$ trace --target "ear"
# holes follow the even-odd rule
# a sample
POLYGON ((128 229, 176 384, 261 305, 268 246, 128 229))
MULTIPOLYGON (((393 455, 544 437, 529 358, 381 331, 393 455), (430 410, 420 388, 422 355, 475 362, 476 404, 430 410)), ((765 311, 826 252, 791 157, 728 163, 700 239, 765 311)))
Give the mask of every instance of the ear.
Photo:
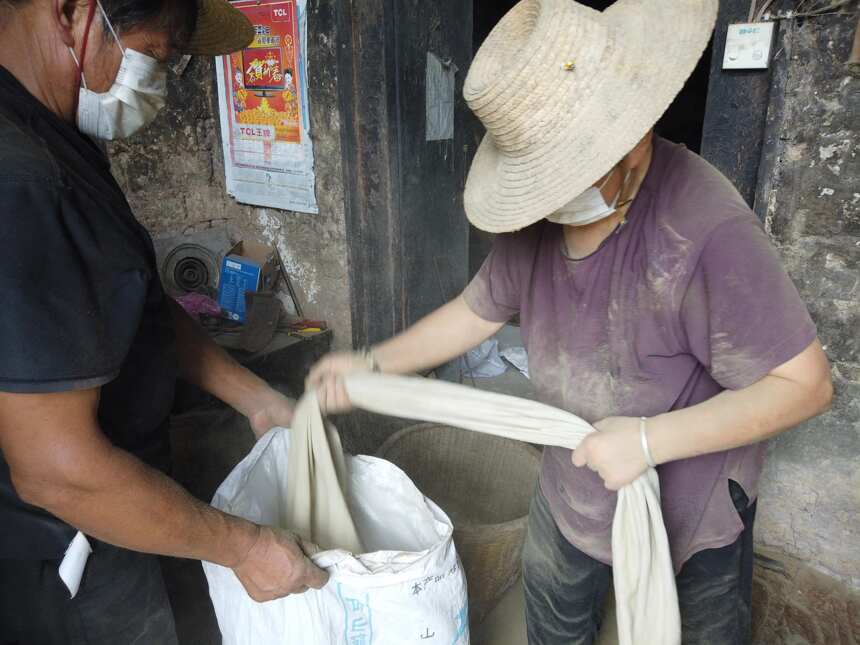
POLYGON ((97 0, 51 0, 52 14, 54 26, 62 41, 67 47, 73 47, 83 36, 82 32, 86 23, 89 5, 90 1, 94 2, 97 0))
POLYGON ((75 42, 74 35, 74 16, 77 3, 75 0, 51 0, 53 24, 63 43, 69 47, 73 47, 75 42))

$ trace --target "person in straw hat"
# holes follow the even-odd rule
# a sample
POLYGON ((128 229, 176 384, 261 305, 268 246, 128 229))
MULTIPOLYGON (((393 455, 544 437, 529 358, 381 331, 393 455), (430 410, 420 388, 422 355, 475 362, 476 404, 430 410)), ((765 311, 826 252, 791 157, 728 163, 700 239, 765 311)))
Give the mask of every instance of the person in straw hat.
POLYGON ((652 129, 694 68, 710 38, 718 7, 718 0, 618 0, 601 14, 571 0, 522 0, 500 21, 477 53, 465 83, 464 98, 488 130, 469 172, 464 201, 468 218, 477 228, 499 234, 485 263, 460 297, 367 354, 335 354, 323 359, 309 375, 329 411, 350 406, 339 376, 370 367, 393 373, 417 371, 446 362, 491 336, 518 313, 532 378, 540 400, 583 416, 597 428, 574 453, 558 448, 545 449, 539 487, 532 506, 523 560, 529 642, 543 645, 592 643, 599 628, 601 610, 610 582, 610 530, 617 490, 656 464, 662 490, 662 506, 676 572, 685 643, 737 645, 749 641, 752 555, 751 535, 765 440, 827 409, 832 393, 829 367, 808 312, 756 218, 733 187, 716 169, 688 150, 654 135, 652 129))
POLYGON ((262 601, 324 585, 327 575, 312 565, 292 535, 224 514, 198 501, 162 473, 168 466, 168 422, 177 374, 191 380, 245 414, 257 434, 290 422, 293 407, 285 397, 229 359, 161 289, 150 236, 135 218, 94 139, 120 139, 140 131, 166 102, 166 60, 175 53, 218 55, 245 48, 254 38, 254 26, 225 0, 0 0, 0 240, 0 298, 4 305, 0 337, 0 642, 32 645, 174 643, 178 641, 156 554, 207 560, 231 568, 254 599, 262 601), (59 566, 71 542, 84 554, 92 548, 81 578, 59 566))

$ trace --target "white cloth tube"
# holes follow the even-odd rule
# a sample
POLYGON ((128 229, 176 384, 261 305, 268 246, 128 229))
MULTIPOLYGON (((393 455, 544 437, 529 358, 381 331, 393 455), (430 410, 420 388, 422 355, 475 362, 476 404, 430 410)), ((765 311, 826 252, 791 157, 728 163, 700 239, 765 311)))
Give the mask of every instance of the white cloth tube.
MULTIPOLYGON (((573 414, 536 402, 435 380, 362 373, 347 376, 344 380, 351 402, 357 407, 372 412, 442 424, 532 443, 574 449, 595 428, 573 414)), ((680 641, 680 620, 673 568, 660 505, 659 481, 655 469, 649 468, 641 477, 619 491, 612 529, 613 576, 616 601, 620 645, 678 645, 680 641)))

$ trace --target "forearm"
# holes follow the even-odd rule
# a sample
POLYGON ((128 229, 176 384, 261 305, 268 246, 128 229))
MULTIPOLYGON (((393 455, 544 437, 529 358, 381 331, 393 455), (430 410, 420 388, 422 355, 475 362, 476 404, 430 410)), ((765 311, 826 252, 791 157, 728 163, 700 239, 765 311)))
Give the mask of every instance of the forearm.
POLYGON ((236 361, 205 332, 200 325, 187 314, 176 302, 171 300, 179 354, 180 376, 185 380, 197 386, 228 404, 244 415, 249 416, 255 408, 262 407, 263 402, 258 400, 271 394, 268 384, 236 361))
POLYGON ((438 366, 460 355, 479 344, 497 332, 505 324, 483 320, 472 311, 461 296, 433 312, 402 333, 372 348, 372 352, 382 371, 394 374, 402 374, 411 373, 438 366))
POLYGON ((822 412, 829 404, 831 392, 829 379, 822 381, 817 389, 779 376, 767 375, 755 384, 737 391, 727 390, 700 404, 654 417, 647 422, 648 442, 656 463, 662 463, 730 449, 759 442, 772 437, 822 412))
POLYGON ((225 514, 194 498, 174 481, 105 441, 93 450, 89 450, 82 467, 67 465, 59 477, 37 481, 13 475, 13 482, 24 499, 47 510, 87 534, 103 541, 132 550, 186 558, 205 560, 232 567, 242 560, 253 544, 259 528, 250 522, 225 514))
MULTIPOLYGON (((825 411, 833 398, 829 364, 819 342, 815 341, 798 355, 773 370, 753 385, 736 391, 725 391, 698 405, 656 416, 646 421, 645 430, 650 454, 657 464, 728 450, 762 441, 825 411)), ((649 467, 641 439, 641 424, 637 418, 626 417, 607 417, 595 424, 596 432, 589 434, 573 453, 572 460, 575 467, 587 466, 599 474, 608 489, 618 490, 640 476, 649 467)))

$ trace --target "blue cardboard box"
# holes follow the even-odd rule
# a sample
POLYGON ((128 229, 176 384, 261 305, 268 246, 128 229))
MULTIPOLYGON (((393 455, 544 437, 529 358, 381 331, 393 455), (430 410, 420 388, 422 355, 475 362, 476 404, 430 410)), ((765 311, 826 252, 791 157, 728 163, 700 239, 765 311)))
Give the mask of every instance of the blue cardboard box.
POLYGON ((280 265, 276 249, 271 246, 243 240, 233 247, 223 259, 221 268, 219 284, 219 305, 230 319, 240 322, 246 322, 245 293, 271 290, 275 286, 280 265))

